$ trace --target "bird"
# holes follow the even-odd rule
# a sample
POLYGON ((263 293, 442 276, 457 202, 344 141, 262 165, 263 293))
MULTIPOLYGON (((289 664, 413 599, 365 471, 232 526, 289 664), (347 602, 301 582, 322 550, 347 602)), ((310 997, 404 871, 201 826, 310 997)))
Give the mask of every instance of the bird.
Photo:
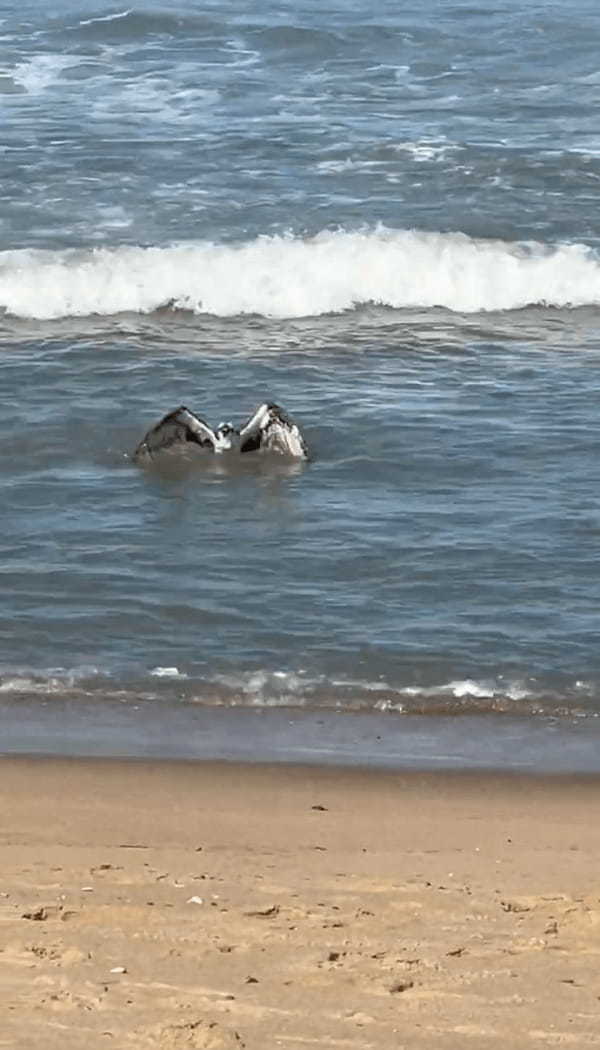
POLYGON ((155 454, 168 450, 198 446, 210 454, 234 456, 256 451, 276 453, 299 460, 307 460, 309 455, 307 445, 299 428, 278 404, 262 403, 251 417, 238 428, 230 422, 221 422, 215 430, 200 417, 183 405, 169 412, 149 430, 133 454, 134 461, 140 463, 153 458, 155 454))

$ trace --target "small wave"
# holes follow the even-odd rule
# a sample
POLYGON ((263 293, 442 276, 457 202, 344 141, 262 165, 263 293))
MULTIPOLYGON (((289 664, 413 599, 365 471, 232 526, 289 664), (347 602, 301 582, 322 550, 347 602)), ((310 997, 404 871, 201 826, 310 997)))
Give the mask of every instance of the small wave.
POLYGON ((492 681, 468 679, 461 679, 430 687, 404 687, 399 692, 412 699, 426 700, 445 697, 463 701, 519 701, 535 699, 536 695, 535 691, 521 682, 492 681))
POLYGON ((109 315, 125 312, 149 313, 163 306, 226 317, 248 314, 287 318, 338 313, 369 303, 399 309, 440 307, 463 313, 514 310, 537 304, 563 308, 600 304, 600 256, 585 244, 551 244, 474 239, 460 233, 436 233, 380 228, 368 231, 326 231, 312 237, 264 236, 242 243, 187 242, 165 247, 122 246, 112 249, 46 251, 28 249, 0 252, 0 309, 21 318, 54 319, 70 316, 109 315))
POLYGON ((170 12, 166 3, 162 8, 154 9, 150 8, 144 9, 129 8, 121 11, 109 12, 105 15, 99 14, 86 19, 81 19, 74 25, 69 25, 69 31, 85 39, 89 39, 138 44, 149 38, 160 36, 175 36, 192 33, 197 29, 212 27, 213 23, 209 15, 179 11, 170 12))
POLYGON ((60 691, 64 688, 65 684, 64 680, 51 677, 42 679, 26 675, 16 675, 5 678, 0 684, 0 693, 54 693, 60 691))
POLYGON ((287 25, 283 24, 266 28, 259 28, 254 35, 256 40, 268 51, 282 54, 287 62, 291 61, 289 56, 295 57, 299 51, 308 51, 312 59, 336 54, 340 46, 340 37, 335 33, 328 30, 296 25, 287 25))
POLYGON ((124 10, 126 11, 108 14, 104 16, 99 16, 79 21, 79 25, 83 26, 92 25, 98 23, 110 22, 126 18, 131 14, 131 9, 124 10))
POLYGON ((580 679, 570 682, 540 683, 533 677, 513 679, 502 676, 493 679, 461 678, 423 686, 392 684, 380 677, 371 681, 314 674, 303 668, 292 670, 254 670, 198 676, 173 665, 159 665, 127 673, 89 666, 40 670, 21 668, 6 668, 0 671, 0 692, 3 702, 21 702, 30 699, 50 701, 54 698, 73 702, 95 698, 98 703, 111 700, 134 705, 141 701, 158 701, 173 704, 188 703, 203 707, 318 710, 344 712, 383 712, 400 715, 447 716, 499 714, 566 717, 597 715, 599 710, 600 683, 580 679))
POLYGON ((0 672, 0 694, 41 694, 46 695, 59 694, 64 695, 78 689, 100 675, 96 667, 85 667, 67 669, 59 668, 42 671, 17 670, 0 672))

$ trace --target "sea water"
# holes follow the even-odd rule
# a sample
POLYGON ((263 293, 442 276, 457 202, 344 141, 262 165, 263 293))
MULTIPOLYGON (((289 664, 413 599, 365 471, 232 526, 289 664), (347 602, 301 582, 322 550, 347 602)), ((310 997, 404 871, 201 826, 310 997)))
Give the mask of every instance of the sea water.
POLYGON ((600 252, 599 9, 591 0, 379 2, 117 3, 25 0, 0 6, 0 514, 0 693, 8 748, 23 748, 42 707, 59 747, 68 748, 74 710, 88 713, 90 740, 116 704, 168 725, 193 709, 251 708, 267 718, 274 709, 332 713, 380 715, 388 732, 473 715, 475 736, 505 740, 497 718, 517 718, 521 734, 584 722, 589 735, 600 711, 600 252), (249 455, 233 467, 208 457, 175 458, 142 471, 130 453, 151 424, 182 402, 212 423, 243 420, 264 400, 277 400, 298 420, 312 452, 307 465, 249 455))

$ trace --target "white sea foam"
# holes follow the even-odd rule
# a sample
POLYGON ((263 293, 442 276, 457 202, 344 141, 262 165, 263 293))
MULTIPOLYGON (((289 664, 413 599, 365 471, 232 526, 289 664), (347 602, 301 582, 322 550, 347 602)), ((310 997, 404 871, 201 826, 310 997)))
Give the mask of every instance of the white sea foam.
POLYGON ((183 679, 187 678, 187 675, 179 671, 178 667, 170 666, 165 667, 161 666, 158 666, 150 670, 150 674, 154 677, 178 679, 183 679))
POLYGON ((0 683, 0 693, 54 693, 64 689, 65 685, 64 681, 60 679, 51 677, 43 679, 29 677, 24 674, 5 678, 0 683))
POLYGON ((495 693, 493 686, 468 679, 450 682, 445 689, 458 699, 468 698, 483 699, 489 699, 494 697, 495 693))
MULTIPOLYGON (((92 103, 91 114, 95 119, 105 120, 114 118, 116 114, 128 113, 141 116, 148 120, 159 122, 189 123, 198 120, 199 111, 209 112, 220 99, 220 94, 217 90, 194 87, 174 87, 166 77, 150 76, 137 79, 124 85, 119 91, 99 95, 92 103)), ((184 73, 184 67, 180 67, 180 73, 184 73)))
POLYGON ((105 16, 99 16, 84 20, 80 20, 79 25, 84 26, 94 24, 96 23, 109 22, 125 18, 131 14, 132 9, 128 9, 122 12, 112 13, 105 16))
POLYGON ((344 172, 360 170, 366 166, 373 167, 373 164, 360 165, 362 164, 349 158, 345 159, 340 159, 323 161, 316 163, 316 170, 322 174, 331 175, 339 174, 344 172))
POLYGON ((0 670, 0 693, 31 693, 48 694, 63 693, 76 687, 80 682, 95 678, 99 673, 96 667, 88 665, 69 669, 57 668, 37 671, 31 671, 22 669, 12 671, 0 670))
POLYGON ((410 141, 399 143, 394 146, 395 151, 399 153, 407 153, 418 163, 435 161, 439 162, 447 158, 448 154, 463 148, 453 143, 440 142, 436 140, 422 140, 414 142, 410 141))
POLYGON ((498 681, 491 681, 471 679, 457 679, 436 686, 422 687, 404 687, 399 691, 404 695, 411 698, 434 699, 441 697, 449 697, 460 700, 470 699, 477 700, 492 700, 500 698, 517 701, 532 698, 533 692, 518 681, 505 682, 501 675, 498 681))
POLYGON ((28 94, 39 95, 55 82, 59 80, 63 71, 68 68, 80 64, 81 59, 74 56, 51 54, 37 55, 26 61, 17 64, 12 72, 13 81, 23 87, 28 94))
POLYGON ((42 319, 126 312, 150 312, 167 303, 177 308, 223 316, 258 314, 279 318, 337 313, 368 302, 395 308, 442 307, 461 312, 511 310, 537 303, 567 308, 600 303, 600 256, 584 244, 556 244, 473 239, 463 234, 379 229, 359 232, 325 231, 309 239, 291 236, 264 236, 239 244, 191 242, 165 247, 122 246, 118 248, 55 252, 27 250, 0 252, 0 307, 12 315, 42 319))

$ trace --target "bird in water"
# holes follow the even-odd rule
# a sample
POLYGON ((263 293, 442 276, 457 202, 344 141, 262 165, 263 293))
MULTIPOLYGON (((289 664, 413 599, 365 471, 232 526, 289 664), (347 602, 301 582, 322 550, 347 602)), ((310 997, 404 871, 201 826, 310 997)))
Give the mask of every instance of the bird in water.
POLYGON ((296 459, 308 459, 308 449, 299 428, 278 405, 271 403, 262 403, 250 419, 237 428, 230 422, 220 423, 216 430, 183 405, 170 412, 151 428, 137 447, 133 456, 136 462, 144 462, 162 451, 200 446, 206 452, 219 455, 237 455, 256 451, 276 453, 296 459))

